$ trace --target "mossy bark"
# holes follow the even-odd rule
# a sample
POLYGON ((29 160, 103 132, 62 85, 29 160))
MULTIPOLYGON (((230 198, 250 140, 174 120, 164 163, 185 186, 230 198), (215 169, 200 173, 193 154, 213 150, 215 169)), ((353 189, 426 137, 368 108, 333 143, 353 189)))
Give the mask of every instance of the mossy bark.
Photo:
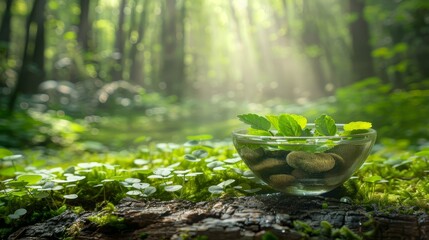
POLYGON ((342 202, 336 199, 320 197, 289 197, 279 194, 269 195, 223 199, 196 203, 181 200, 167 201, 139 201, 127 198, 117 205, 115 211, 111 213, 102 212, 88 212, 77 214, 68 211, 45 222, 22 228, 11 235, 8 239, 62 239, 67 236, 76 239, 182 239, 186 236, 190 239, 203 235, 211 239, 261 239, 264 234, 269 231, 280 239, 306 239, 306 234, 295 226, 294 221, 299 220, 317 231, 306 233, 315 238, 321 221, 329 221, 335 229, 346 226, 360 236, 371 233, 367 238, 376 239, 427 239, 429 235, 429 217, 426 213, 404 214, 391 212, 387 213, 342 202), (98 214, 111 214, 118 217, 113 219, 118 220, 101 227, 88 219, 98 214))

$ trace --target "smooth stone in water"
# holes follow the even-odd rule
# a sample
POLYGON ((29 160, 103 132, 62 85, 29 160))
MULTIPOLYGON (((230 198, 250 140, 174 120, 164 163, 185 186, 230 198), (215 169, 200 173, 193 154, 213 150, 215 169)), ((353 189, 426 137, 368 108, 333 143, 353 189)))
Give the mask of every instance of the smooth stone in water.
POLYGON ((299 179, 306 178, 310 175, 308 173, 300 169, 295 169, 291 172, 291 176, 292 174, 295 178, 299 179))
POLYGON ((264 149, 260 147, 255 149, 252 149, 248 147, 242 147, 244 148, 240 149, 240 155, 243 159, 243 160, 251 162, 249 163, 254 163, 259 161, 262 156, 263 158, 264 154, 264 149))
POLYGON ((335 167, 338 168, 343 167, 345 164, 345 160, 339 155, 335 153, 326 153, 329 154, 335 161, 335 167))
POLYGON ((363 150, 364 150, 364 145, 363 145, 340 144, 331 149, 326 152, 333 153, 334 153, 342 157, 345 163, 345 165, 350 165, 354 162, 355 162, 357 158, 361 155, 363 150))
POLYGON ((342 172, 338 170, 334 169, 325 173, 324 174, 324 180, 326 184, 331 186, 339 184, 343 181, 344 176, 342 172))
POLYGON ((301 151, 294 151, 289 153, 286 160, 288 164, 294 168, 302 170, 308 173, 319 173, 326 172, 330 170, 335 167, 335 162, 334 158, 330 155, 326 153, 309 153, 301 151))
POLYGON ((267 158, 275 158, 284 159, 289 152, 284 150, 267 150, 265 153, 267 158))
POLYGON ((258 163, 258 164, 251 166, 249 166, 257 176, 258 176, 265 181, 268 181, 270 176, 278 174, 290 174, 292 170, 295 170, 287 164, 285 160, 274 158, 266 158, 258 163))
POLYGON ((289 186, 295 181, 295 177, 291 175, 285 174, 274 174, 276 175, 271 175, 268 180, 269 185, 277 189, 282 189, 288 186, 289 186))
POLYGON ((337 184, 342 177, 346 172, 348 167, 347 168, 345 160, 342 157, 337 154, 333 153, 327 153, 330 155, 334 158, 335 162, 335 167, 329 171, 323 173, 326 181, 329 185, 333 185, 337 184))
POLYGON ((283 160, 278 159, 274 158, 269 158, 265 159, 256 165, 255 164, 252 168, 253 170, 258 172, 266 170, 284 166, 287 166, 286 162, 283 160))

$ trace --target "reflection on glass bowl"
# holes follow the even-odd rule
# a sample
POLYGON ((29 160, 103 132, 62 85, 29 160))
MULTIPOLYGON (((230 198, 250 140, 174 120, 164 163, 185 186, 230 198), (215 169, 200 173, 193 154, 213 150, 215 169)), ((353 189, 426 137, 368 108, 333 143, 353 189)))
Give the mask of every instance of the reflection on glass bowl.
MULTIPOLYGON (((367 132, 342 136, 321 136, 299 137, 265 136, 248 135, 246 130, 237 130, 232 133, 234 145, 238 153, 245 163, 255 175, 266 183, 272 188, 278 191, 293 195, 317 195, 325 193, 334 189, 342 184, 351 177, 354 172, 362 165, 368 156, 376 138, 376 131, 370 128, 367 132)), ((343 125, 337 123, 337 128, 342 131, 343 125)), ((313 123, 308 125, 309 128, 314 127, 313 123)))

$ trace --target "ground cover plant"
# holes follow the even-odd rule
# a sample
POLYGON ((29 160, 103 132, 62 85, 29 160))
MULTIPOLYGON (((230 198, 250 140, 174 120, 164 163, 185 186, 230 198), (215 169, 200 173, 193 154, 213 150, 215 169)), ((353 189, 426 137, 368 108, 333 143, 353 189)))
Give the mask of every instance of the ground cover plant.
MULTIPOLYGON (((229 137, 226 141, 220 141, 218 137, 200 133, 209 132, 209 128, 227 132, 240 126, 239 121, 216 119, 215 124, 203 124, 208 118, 202 118, 202 125, 208 128, 198 130, 190 125, 180 125, 180 129, 187 129, 176 136, 192 133, 200 134, 187 137, 176 137, 175 143, 150 140, 151 132, 144 136, 126 130, 130 120, 123 116, 105 118, 94 115, 79 121, 67 116, 62 111, 49 111, 45 113, 18 110, 12 118, 2 118, 0 123, 3 146, 0 151, 0 196, 1 236, 4 237, 20 227, 46 219, 68 210, 79 212, 100 209, 110 209, 124 197, 146 200, 155 199, 167 200, 176 199, 185 199, 193 201, 214 200, 218 198, 273 193, 274 191, 256 178, 239 157, 229 137), (100 131, 99 135, 91 134, 100 131)), ((411 214, 418 212, 427 212, 429 207, 425 199, 429 198, 428 171, 429 146, 424 139, 425 120, 411 108, 402 107, 407 114, 394 113, 406 122, 401 125, 413 123, 414 128, 398 132, 395 124, 385 124, 372 153, 359 171, 340 188, 328 194, 343 201, 366 206, 369 211, 376 209, 411 214), (398 133, 391 139, 393 132, 398 133)), ((275 112, 278 119, 282 112, 297 112, 299 108, 303 115, 312 116, 306 121, 321 122, 319 134, 331 135, 332 120, 327 116, 320 117, 321 111, 325 111, 339 121, 350 122, 350 118, 371 121, 376 129, 382 124, 381 117, 371 119, 375 111, 379 115, 392 110, 380 100, 367 102, 366 98, 349 93, 371 91, 359 86, 352 86, 339 92, 337 97, 339 102, 322 101, 314 105, 305 106, 284 104, 285 108, 257 105, 247 111, 275 112), (367 108, 353 108, 340 105, 346 94, 367 108), (339 109, 348 114, 338 116, 339 109)), ((405 105, 425 103, 424 91, 389 94, 387 98, 405 105)), ((112 223, 120 224, 121 220, 113 215, 94 217, 93 221, 100 225, 112 223)), ((138 128, 142 123, 147 128, 160 125, 158 122, 135 116, 132 129, 138 128)), ((176 133, 173 127, 166 127, 170 134, 176 133)), ((364 84, 379 84, 370 79, 364 84)), ((262 128, 253 131, 258 133, 267 129, 262 128)), ((373 91, 381 91, 382 85, 373 91)), ((310 231, 312 236, 317 236, 316 232, 310 231)), ((171 117, 158 115, 164 119, 171 117)), ((156 128, 160 133, 164 128, 156 128)), ((308 134, 307 130, 299 134, 308 134)))
MULTIPOLYGON (((93 152, 76 149, 64 149, 48 151, 29 150, 17 153, 4 148, 0 150, 1 164, 0 207, 2 226, 2 233, 6 234, 20 226, 51 217, 69 209, 75 211, 99 209, 115 203, 125 197, 140 199, 184 199, 199 201, 223 197, 270 193, 274 192, 255 177, 243 163, 230 142, 203 141, 191 140, 183 144, 158 143, 118 152, 93 152), (68 159, 61 162, 57 159, 68 159)), ((335 196, 345 201, 388 209, 410 213, 429 210, 429 206, 426 200, 429 196, 428 173, 429 147, 422 147, 418 150, 409 150, 408 143, 391 141, 376 145, 375 150, 366 163, 344 186, 335 196)))
MULTIPOLYGON (((41 221, 69 210, 77 212, 108 208, 125 197, 140 199, 186 199, 194 201, 209 200, 226 197, 271 193, 274 191, 257 179, 239 158, 229 137, 226 141, 219 141, 217 137, 203 134, 180 138, 175 143, 154 141, 136 134, 129 134, 125 128, 112 131, 115 126, 127 126, 126 116, 116 116, 118 121, 107 118, 103 124, 90 121, 98 116, 90 116, 87 121, 77 121, 58 112, 31 114, 16 112, 17 118, 2 118, 4 139, 21 139, 22 141, 9 146, 4 144, 0 151, 0 212, 3 237, 22 226, 41 221), (102 135, 90 135, 95 129, 102 135), (65 127, 52 129, 58 123, 65 127), (108 136, 118 136, 119 140, 108 136), (23 136, 18 138, 9 136, 23 136)), ((370 212, 374 208, 403 213, 427 212, 429 207, 425 199, 429 198, 428 171, 429 146, 422 136, 426 120, 410 108, 402 107, 406 114, 395 114, 417 126, 409 131, 398 131, 396 125, 384 124, 378 141, 363 167, 339 189, 329 194, 344 201, 367 206, 370 212), (398 133, 391 139, 393 132, 398 133)), ((259 105, 247 111, 270 112, 296 112, 298 108, 314 122, 323 110, 339 121, 349 122, 351 117, 371 121, 376 129, 382 124, 381 118, 371 119, 373 111, 379 111, 377 116, 392 110, 379 101, 365 102, 367 98, 349 94, 355 100, 366 104, 365 108, 346 108, 342 104, 328 101, 306 106, 283 104, 284 108, 263 107, 259 105), (348 114, 339 117, 339 109, 348 114)), ((427 101, 415 93, 401 92, 400 105, 417 104, 427 101)), ((239 122, 219 119, 214 127, 223 131, 239 127, 239 122)), ((110 221, 120 223, 120 219, 101 216, 93 221, 103 224, 110 221)), ((359 86, 352 86, 343 92, 356 92, 359 86)), ((187 127, 185 133, 195 133, 195 128, 187 127)), ((146 121, 147 126, 159 126, 156 122, 146 121)), ((398 94, 386 96, 393 101, 398 98, 398 94)), ((171 137, 173 129, 167 128, 171 137)), ((203 129, 196 134, 210 131, 203 129)))
POLYGON ((65 116, 63 111, 50 111, 46 112, 34 111, 17 111, 12 115, 8 115, 7 112, 0 110, 0 146, 14 148, 19 147, 19 148, 43 145, 45 146, 58 147, 70 145, 75 142, 86 129, 85 124, 80 123, 68 116, 65 116))

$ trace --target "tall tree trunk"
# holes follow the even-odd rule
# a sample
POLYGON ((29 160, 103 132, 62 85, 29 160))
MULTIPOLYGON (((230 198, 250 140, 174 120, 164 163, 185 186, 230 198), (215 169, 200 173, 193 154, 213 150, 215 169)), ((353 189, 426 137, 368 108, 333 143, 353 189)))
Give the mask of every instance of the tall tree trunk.
MULTIPOLYGON (((314 9, 310 9, 310 7, 314 7, 314 3, 309 0, 303 0, 303 9, 304 29, 302 37, 302 40, 306 48, 310 48, 314 47, 321 48, 321 42, 319 30, 319 26, 318 26, 314 16, 316 12, 314 9)), ((310 63, 312 67, 315 76, 316 82, 318 89, 323 96, 327 94, 326 90, 326 86, 328 82, 326 78, 322 63, 322 58, 320 54, 313 56, 309 56, 310 63)))
POLYGON ((350 31, 352 46, 352 64, 353 76, 352 81, 354 82, 370 77, 375 76, 375 73, 373 65, 373 60, 371 55, 372 49, 370 43, 370 33, 369 26, 367 22, 364 17, 365 1, 363 0, 349 0, 349 9, 350 13, 356 15, 357 19, 350 23, 349 27, 350 31))
POLYGON ((89 18, 90 0, 80 0, 80 11, 81 9, 80 15, 79 28, 77 40, 83 52, 87 52, 89 49, 89 44, 91 28, 91 24, 89 18))
POLYGON ((143 64, 143 60, 141 54, 142 52, 138 50, 138 44, 139 46, 142 42, 144 38, 146 28, 147 16, 149 1, 147 0, 145 1, 144 2, 143 9, 140 15, 140 20, 138 24, 138 31, 137 29, 138 36, 135 42, 131 44, 130 53, 130 59, 131 63, 130 72, 130 80, 135 83, 138 84, 142 84, 144 83, 143 64))
MULTIPOLYGON (((229 6, 231 14, 232 21, 235 28, 234 30, 236 33, 238 42, 237 55, 241 58, 240 61, 239 71, 240 71, 240 81, 243 85, 243 89, 237 89, 237 91, 242 91, 248 93, 244 95, 244 100, 251 100, 255 98, 255 90, 258 90, 251 83, 255 81, 254 76, 255 78, 255 69, 251 65, 251 54, 249 54, 249 49, 246 48, 246 43, 241 31, 242 27, 242 23, 237 15, 237 12, 233 0, 229 0, 229 6)), ((248 3, 247 12, 249 21, 253 21, 253 15, 251 3, 248 3)), ((237 85, 234 85, 231 89, 237 88, 237 85)), ((251 23, 248 24, 251 25, 251 23)))
POLYGON ((43 81, 45 76, 44 67, 45 35, 44 25, 45 19, 44 17, 45 11, 46 0, 35 0, 31 12, 27 19, 26 33, 23 56, 22 65, 18 75, 18 79, 9 101, 8 108, 9 112, 12 113, 19 93, 31 94, 37 92, 38 85, 43 81))
POLYGON ((186 79, 185 72, 185 42, 186 32, 185 25, 186 11, 187 13, 186 6, 186 0, 182 0, 182 4, 180 12, 180 18, 178 22, 179 26, 178 27, 178 52, 176 57, 177 59, 178 69, 177 76, 180 82, 178 82, 178 97, 180 101, 183 97, 185 88, 186 79))
MULTIPOLYGON (((235 26, 235 30, 237 34, 238 40, 241 46, 242 44, 243 46, 243 38, 241 32, 241 27, 239 19, 237 16, 233 2, 233 0, 229 0, 229 4, 231 15, 232 18, 235 26)), ((250 16, 248 17, 253 17, 251 16, 250 16)))
POLYGON ((4 12, 3 15, 0 28, 0 87, 2 87, 6 86, 6 80, 5 71, 7 68, 7 62, 9 54, 10 45, 11 27, 11 22, 12 14, 11 10, 13 2, 13 0, 7 0, 6 3, 6 7, 4 12))
POLYGON ((7 59, 9 52, 10 45, 11 27, 11 22, 12 14, 11 10, 13 2, 13 0, 7 0, 6 2, 6 6, 2 19, 0 29, 0 60, 7 59))
POLYGON ((248 19, 248 23, 251 28, 251 35, 250 41, 252 45, 254 51, 256 55, 256 59, 259 65, 260 70, 265 73, 270 73, 274 72, 273 65, 274 67, 271 48, 266 42, 267 39, 265 38, 266 34, 260 31, 265 31, 259 28, 252 28, 255 24, 254 15, 254 8, 255 1, 249 1, 246 10, 248 19))
POLYGON ((117 80, 122 80, 123 76, 123 67, 124 59, 125 47, 124 32, 125 12, 126 0, 121 0, 119 12, 118 26, 117 27, 115 39, 115 43, 113 57, 114 61, 111 72, 112 80, 116 81, 117 80))
POLYGON ((420 74, 421 74, 420 81, 422 81, 429 78, 429 47, 427 43, 429 42, 428 22, 429 16, 429 9, 423 7, 414 10, 412 15, 413 19, 412 27, 416 35, 416 39, 421 40, 419 41, 414 40, 414 43, 410 43, 413 45, 413 51, 416 57, 414 58, 417 60, 417 64, 420 74))
POLYGON ((37 27, 37 32, 35 37, 35 41, 33 57, 32 62, 37 65, 38 68, 40 72, 40 77, 37 82, 34 82, 32 87, 25 92, 31 93, 34 93, 39 84, 44 80, 45 74, 44 68, 45 66, 44 56, 45 46, 45 28, 44 23, 45 21, 44 16, 44 12, 46 0, 43 0, 42 3, 38 6, 36 19, 37 27))
MULTIPOLYGON (((269 32, 261 35, 265 36, 265 42, 259 44, 258 49, 262 49, 267 48, 262 52, 269 52, 269 56, 264 56, 266 60, 262 60, 265 64, 269 66, 267 69, 275 81, 274 83, 276 87, 269 87, 266 91, 267 96, 277 96, 291 100, 295 100, 301 96, 302 98, 301 91, 297 91, 299 88, 299 82, 302 79, 297 79, 295 75, 291 70, 296 66, 296 62, 288 57, 283 55, 276 54, 272 47, 264 47, 266 41, 272 42, 266 36, 270 36, 269 32)), ((290 46, 292 37, 290 34, 290 24, 292 17, 288 15, 289 10, 292 6, 291 2, 282 0, 281 5, 282 9, 273 9, 273 16, 276 29, 287 28, 286 34, 280 35, 277 41, 276 41, 279 46, 290 46)))
POLYGON ((163 6, 163 12, 162 17, 163 17, 161 33, 162 51, 162 59, 160 77, 161 75, 161 82, 165 87, 165 93, 170 96, 175 96, 179 98, 181 94, 180 95, 181 85, 182 79, 179 79, 179 66, 177 61, 178 51, 177 25, 177 19, 176 0, 165 0, 163 6))

